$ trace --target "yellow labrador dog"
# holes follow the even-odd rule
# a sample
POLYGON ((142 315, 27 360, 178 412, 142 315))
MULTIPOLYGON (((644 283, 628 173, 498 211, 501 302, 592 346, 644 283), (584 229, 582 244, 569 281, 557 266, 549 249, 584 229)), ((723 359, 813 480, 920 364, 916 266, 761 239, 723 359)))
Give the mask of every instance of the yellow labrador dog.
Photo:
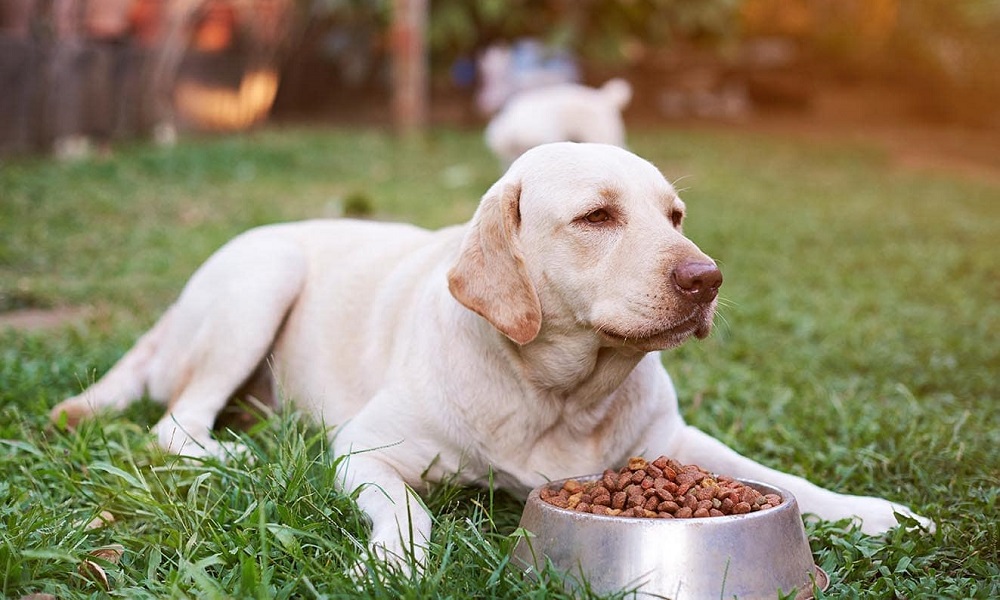
POLYGON ((412 547, 419 565, 424 560, 432 522, 415 495, 429 482, 456 475, 466 483, 482 483, 492 471, 496 485, 521 494, 547 480, 596 472, 624 462, 630 455, 666 455, 722 473, 773 483, 793 491, 804 510, 828 519, 859 517, 866 532, 878 533, 895 525, 894 511, 909 515, 909 509, 879 498, 841 495, 751 461, 681 420, 675 390, 657 352, 709 334, 722 275, 713 260, 681 233, 686 207, 656 167, 625 150, 610 145, 555 143, 528 150, 484 196, 470 223, 433 232, 407 225, 338 220, 271 225, 249 231, 219 249, 193 276, 174 305, 105 376, 81 394, 56 405, 51 414, 75 422, 102 409, 120 409, 144 394, 167 405, 167 413, 154 429, 160 444, 171 452, 200 456, 225 453, 209 431, 230 396, 256 373, 266 372, 283 398, 330 426, 334 452, 349 455, 337 476, 345 491, 360 490, 357 503, 372 521, 371 546, 377 555, 399 563, 412 547))

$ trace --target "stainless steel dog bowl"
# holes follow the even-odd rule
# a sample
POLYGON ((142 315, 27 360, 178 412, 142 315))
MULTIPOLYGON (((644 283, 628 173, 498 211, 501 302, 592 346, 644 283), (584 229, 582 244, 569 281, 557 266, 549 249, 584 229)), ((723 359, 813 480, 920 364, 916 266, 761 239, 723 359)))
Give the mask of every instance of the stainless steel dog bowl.
MULTIPOLYGON (((811 598, 815 589, 825 590, 829 582, 826 574, 814 564, 797 502, 789 491, 757 482, 740 480, 765 494, 778 493, 785 500, 778 507, 749 514, 687 519, 663 519, 601 516, 559 508, 542 500, 538 494, 545 487, 561 488, 565 479, 534 489, 529 496, 519 525, 526 532, 514 549, 514 562, 534 576, 543 573, 547 561, 564 574, 567 586, 602 593, 635 590, 640 598, 645 595, 681 600, 721 599, 771 600, 794 593, 799 599, 811 598)), ((574 478, 584 483, 600 476, 574 478)))

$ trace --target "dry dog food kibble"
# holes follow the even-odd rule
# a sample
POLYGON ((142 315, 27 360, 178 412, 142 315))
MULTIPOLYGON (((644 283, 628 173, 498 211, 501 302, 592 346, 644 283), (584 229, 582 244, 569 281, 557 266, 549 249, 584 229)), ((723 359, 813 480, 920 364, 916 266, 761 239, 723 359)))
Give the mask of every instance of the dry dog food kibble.
POLYGON ((715 476, 695 465, 683 465, 662 455, 651 463, 641 457, 630 457, 627 466, 617 471, 608 468, 597 480, 582 483, 572 479, 565 482, 561 489, 543 488, 539 494, 542 500, 561 508, 601 515, 654 518, 697 518, 749 513, 772 508, 781 504, 782 498, 776 494, 764 494, 727 476, 715 476))

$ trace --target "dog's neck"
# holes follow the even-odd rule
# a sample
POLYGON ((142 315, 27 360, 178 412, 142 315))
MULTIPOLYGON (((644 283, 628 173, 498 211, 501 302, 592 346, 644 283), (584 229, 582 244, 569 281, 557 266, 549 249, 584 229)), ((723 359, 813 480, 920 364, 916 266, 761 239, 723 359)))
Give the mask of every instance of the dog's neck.
POLYGON ((545 327, 535 340, 522 346, 513 345, 518 365, 525 379, 539 392, 550 394, 579 406, 589 405, 602 401, 622 384, 643 357, 644 353, 602 346, 596 336, 583 334, 579 331, 553 331, 545 327))
POLYGON ((571 319, 561 323, 554 319, 544 319, 540 333, 530 342, 520 345, 508 338, 485 319, 455 302, 452 307, 457 312, 452 322, 465 324, 469 333, 480 340, 481 348, 492 348, 491 352, 509 362, 513 370, 519 372, 521 380, 533 395, 550 398, 561 403, 570 403, 579 408, 600 404, 622 385, 646 354, 630 348, 609 347, 596 332, 583 328, 571 319))

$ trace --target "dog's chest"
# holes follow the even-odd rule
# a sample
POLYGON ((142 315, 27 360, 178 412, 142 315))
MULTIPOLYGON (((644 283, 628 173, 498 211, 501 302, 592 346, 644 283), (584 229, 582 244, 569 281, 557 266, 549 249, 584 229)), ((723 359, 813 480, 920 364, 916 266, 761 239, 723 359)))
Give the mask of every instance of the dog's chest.
POLYGON ((601 472, 605 469, 627 458, 635 445, 639 424, 635 410, 639 406, 628 406, 630 399, 611 395, 598 405, 584 408, 563 400, 534 399, 535 409, 512 414, 495 414, 480 424, 477 445, 484 464, 491 469, 498 484, 514 491, 524 492, 549 480, 601 472))

